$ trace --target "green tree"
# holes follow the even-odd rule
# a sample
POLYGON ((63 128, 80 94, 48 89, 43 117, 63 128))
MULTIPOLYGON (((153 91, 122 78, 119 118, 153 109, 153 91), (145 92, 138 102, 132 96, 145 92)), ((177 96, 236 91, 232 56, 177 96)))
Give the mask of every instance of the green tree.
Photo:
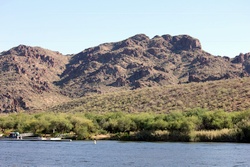
POLYGON ((249 119, 245 119, 243 120, 237 124, 237 135, 238 141, 243 142, 250 142, 250 121, 249 119))
POLYGON ((67 119, 66 120, 66 116, 64 115, 59 115, 57 116, 52 116, 49 121, 50 122, 49 129, 51 132, 56 133, 61 133, 70 132, 73 127, 72 123, 67 119))
POLYGON ((101 126, 103 129, 111 133, 117 133, 118 131, 118 124, 117 119, 113 119, 111 118, 107 120, 106 119, 102 121, 101 126))
POLYGON ((134 131, 136 129, 136 125, 132 120, 132 119, 127 116, 123 116, 125 117, 121 117, 117 119, 117 131, 120 132, 127 132, 134 131))
POLYGON ((41 134, 45 132, 48 128, 49 126, 49 122, 44 120, 38 119, 33 118, 33 119, 28 122, 27 123, 27 127, 26 129, 35 134, 41 134))
POLYGON ((93 122, 90 120, 82 116, 81 117, 77 116, 74 116, 70 118, 70 121, 73 126, 73 131, 76 135, 78 140, 79 139, 86 139, 90 137, 90 134, 95 132, 96 130, 96 128, 93 122))
POLYGON ((168 123, 162 118, 164 117, 155 117, 155 119, 150 121, 149 123, 148 121, 148 127, 150 127, 149 130, 166 130, 168 126, 168 123))
POLYGON ((1 117, 0 120, 0 126, 3 133, 5 133, 5 130, 12 129, 15 127, 15 121, 13 117, 7 116, 3 116, 5 117, 1 117))
POLYGON ((210 112, 206 112, 203 116, 202 121, 204 128, 204 129, 209 130, 213 130, 211 129, 217 130, 215 129, 232 128, 233 126, 232 119, 230 115, 227 113, 221 110, 217 110, 219 111, 210 112))
POLYGON ((135 130, 137 131, 150 130, 155 129, 152 127, 152 123, 154 119, 154 116, 150 113, 142 113, 138 114, 133 115, 133 117, 131 118, 135 124, 136 125, 135 129, 136 128, 135 130))

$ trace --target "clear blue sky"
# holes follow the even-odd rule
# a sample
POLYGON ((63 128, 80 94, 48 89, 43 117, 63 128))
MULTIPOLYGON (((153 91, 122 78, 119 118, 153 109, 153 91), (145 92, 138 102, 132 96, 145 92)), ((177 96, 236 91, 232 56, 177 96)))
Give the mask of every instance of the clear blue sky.
POLYGON ((139 33, 143 33, 151 38, 156 35, 168 34, 173 35, 187 34, 199 39, 204 50, 214 55, 228 56, 233 57, 241 53, 245 53, 250 52, 250 0, 209 0, 205 1, 201 0, 132 0, 64 0, 0 0, 0 51, 7 50, 17 45, 22 44, 33 46, 39 46, 66 54, 77 53, 89 47, 95 46, 107 42, 114 42, 122 40, 139 33))

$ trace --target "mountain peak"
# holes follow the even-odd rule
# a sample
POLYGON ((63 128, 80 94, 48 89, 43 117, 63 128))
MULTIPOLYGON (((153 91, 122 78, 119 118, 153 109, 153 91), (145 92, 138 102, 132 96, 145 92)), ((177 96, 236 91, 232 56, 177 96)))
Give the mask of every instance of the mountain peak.
POLYGON ((172 42, 176 49, 181 50, 197 49, 202 49, 201 44, 199 40, 188 35, 179 35, 178 36, 174 36, 173 35, 172 42))
POLYGON ((12 55, 28 57, 37 57, 49 55, 58 55, 62 56, 62 54, 56 51, 53 51, 39 47, 34 47, 21 44, 22 45, 19 45, 10 49, 10 50, 3 52, 2 51, 2 55, 12 55))
POLYGON ((135 35, 129 38, 130 39, 140 41, 147 40, 151 39, 149 37, 144 34, 138 34, 136 35, 135 35))

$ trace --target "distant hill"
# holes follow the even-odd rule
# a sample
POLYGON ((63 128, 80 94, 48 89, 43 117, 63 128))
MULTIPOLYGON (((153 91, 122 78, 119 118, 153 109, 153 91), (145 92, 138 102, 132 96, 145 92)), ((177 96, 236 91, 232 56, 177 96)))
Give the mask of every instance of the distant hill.
MULTIPOLYGON (((77 54, 68 56, 52 51, 38 47, 33 47, 22 45, 13 48, 0 54, 0 81, 1 85, 0 104, 0 112, 17 112, 23 110, 31 111, 45 109, 52 106, 68 102, 73 98, 83 97, 87 95, 121 92, 149 87, 157 87, 157 89, 171 85, 178 87, 183 84, 189 84, 195 82, 203 82, 229 79, 226 83, 236 81, 230 79, 248 77, 250 73, 250 53, 240 54, 234 58, 214 56, 202 50, 199 40, 187 35, 172 36, 168 35, 156 36, 151 39, 143 34, 139 34, 122 41, 102 44, 95 47, 86 49, 77 54)), ((192 96, 198 96, 193 89, 192 96)), ((207 104, 209 109, 211 104, 207 104)), ((187 105, 187 107, 192 107, 192 105, 187 105)))

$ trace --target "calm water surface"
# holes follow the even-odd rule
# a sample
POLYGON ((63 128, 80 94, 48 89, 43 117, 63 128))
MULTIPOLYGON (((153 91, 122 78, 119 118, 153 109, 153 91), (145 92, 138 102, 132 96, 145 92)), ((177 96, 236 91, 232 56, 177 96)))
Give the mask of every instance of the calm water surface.
POLYGON ((157 142, 130 142, 108 141, 97 141, 96 145, 90 141, 57 142, 46 142, 38 141, 34 142, 26 141, 0 141, 0 166, 20 167, 33 166, 41 167, 54 166, 76 166, 87 167, 91 166, 98 167, 123 167, 127 166, 144 167, 176 167, 183 167, 187 166, 194 167, 206 167, 210 166, 227 167, 250 167, 250 144, 215 143, 179 143, 157 142))

